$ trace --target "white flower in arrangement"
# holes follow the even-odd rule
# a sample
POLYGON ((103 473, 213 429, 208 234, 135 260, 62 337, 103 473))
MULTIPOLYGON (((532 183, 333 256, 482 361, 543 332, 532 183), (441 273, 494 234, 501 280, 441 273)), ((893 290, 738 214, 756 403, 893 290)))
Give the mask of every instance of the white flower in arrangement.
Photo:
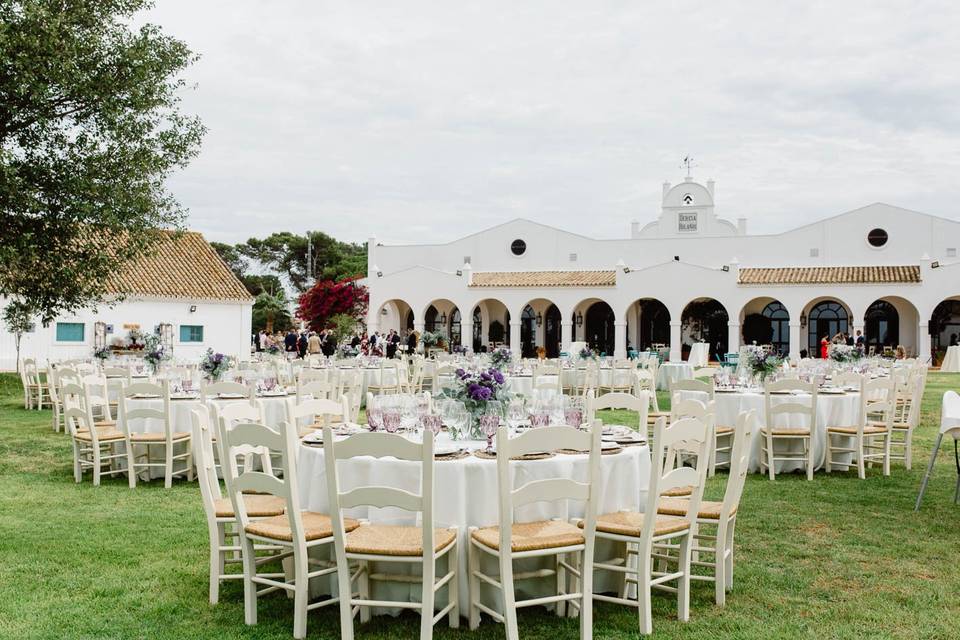
POLYGON ((836 362, 849 362, 859 360, 862 356, 859 350, 854 346, 843 344, 831 344, 828 348, 828 358, 836 362))

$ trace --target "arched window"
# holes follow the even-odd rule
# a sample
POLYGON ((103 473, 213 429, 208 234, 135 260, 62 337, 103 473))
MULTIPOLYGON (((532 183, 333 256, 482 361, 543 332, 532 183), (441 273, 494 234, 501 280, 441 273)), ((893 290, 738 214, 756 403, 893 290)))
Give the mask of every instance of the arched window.
POLYGON ((828 300, 819 303, 810 310, 808 318, 808 346, 811 356, 820 354, 820 341, 825 335, 829 341, 838 333, 849 333, 848 315, 845 307, 837 301, 828 300))
POLYGON ((929 330, 931 337, 931 348, 938 358, 942 357, 947 347, 960 344, 960 301, 954 300, 946 300, 938 304, 933 313, 929 325, 929 330))
POLYGON ((551 304, 548 308, 544 316, 544 337, 546 353, 546 357, 551 358, 555 358, 559 356, 560 349, 562 341, 561 328, 561 315, 556 305, 551 304))
POLYGON ((483 332, 482 319, 482 314, 479 306, 476 306, 473 312, 473 350, 476 354, 481 352, 483 332))
POLYGON ((521 351, 522 357, 528 358, 535 357, 536 339, 536 315, 530 304, 524 307, 521 316, 521 351))
POLYGON ((789 339, 789 314, 786 308, 777 300, 766 305, 761 314, 770 321, 771 334, 770 343, 779 353, 785 355, 789 353, 790 346, 789 339))
POLYGON ((438 311, 432 304, 427 310, 424 317, 424 329, 432 333, 438 329, 437 322, 438 311))

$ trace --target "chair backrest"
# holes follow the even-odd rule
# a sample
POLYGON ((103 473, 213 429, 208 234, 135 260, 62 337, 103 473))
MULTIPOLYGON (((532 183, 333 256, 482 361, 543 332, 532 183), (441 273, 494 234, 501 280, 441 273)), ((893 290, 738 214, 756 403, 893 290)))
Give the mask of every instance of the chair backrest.
POLYGON ((292 398, 288 398, 285 404, 286 412, 286 421, 297 426, 303 418, 312 417, 318 428, 338 422, 349 422, 350 411, 348 401, 345 396, 341 396, 339 401, 331 399, 322 398, 307 400, 297 403, 292 398))
POLYGON ((113 378, 125 380, 128 383, 132 380, 132 373, 129 367, 113 366, 104 366, 102 370, 103 375, 109 379, 113 378))
POLYGON ((306 383, 300 382, 297 383, 296 399, 297 403, 303 402, 309 398, 318 399, 328 399, 337 395, 337 386, 333 382, 327 381, 314 380, 306 383))
MULTIPOLYGON (((64 420, 68 432, 75 441, 78 434, 81 430, 90 436, 90 448, 99 448, 99 434, 96 428, 92 414, 89 408, 77 405, 73 405, 64 409, 64 420)), ((73 392, 82 393, 82 390, 76 385, 71 385, 73 392)))
MULTIPOLYGON (((596 494, 599 484, 602 426, 599 421, 594 420, 586 431, 570 426, 551 426, 528 430, 511 439, 507 428, 501 427, 497 433, 497 471, 498 477, 500 550, 511 549, 511 527, 514 521, 514 510, 518 507, 537 502, 552 502, 560 500, 584 502, 585 508, 584 522, 585 532, 591 532, 595 530, 597 505, 596 494), (566 449, 589 452, 588 471, 586 482, 559 476, 531 481, 514 488, 510 466, 512 459, 526 454, 550 451, 555 449, 566 449)), ((587 535, 589 541, 593 535, 587 535)))
POLYGON ((733 514, 738 507, 745 484, 745 480, 749 470, 752 432, 756 429, 756 414, 755 410, 739 412, 734 429, 733 438, 731 443, 729 472, 721 507, 720 520, 725 521, 733 514))
POLYGON ((702 367, 694 370, 692 375, 693 379, 712 379, 715 375, 719 369, 707 367, 702 367))
POLYGON ((346 397, 350 408, 350 421, 355 422, 359 419, 359 415, 362 399, 362 393, 363 375, 360 371, 354 370, 345 371, 341 369, 339 377, 337 391, 334 397, 346 397))
POLYGON ((711 401, 714 399, 714 392, 715 388, 712 376, 709 381, 701 379, 689 379, 672 381, 670 385, 670 392, 671 398, 675 397, 677 391, 692 391, 706 393, 711 401))
POLYGON ((607 393, 595 398, 592 393, 588 393, 586 417, 588 422, 592 423, 596 418, 596 411, 610 409, 622 409, 638 412, 638 429, 645 434, 649 410, 650 401, 648 392, 642 391, 635 395, 619 392, 607 393))
POLYGON ((107 421, 112 421, 113 417, 111 412, 109 399, 110 389, 107 379, 101 376, 95 375, 87 376, 82 379, 83 386, 85 393, 85 403, 92 413, 94 408, 99 408, 102 418, 107 421))
POLYGON ((329 382, 332 375, 332 370, 323 368, 302 367, 297 375, 297 385, 305 384, 314 381, 329 382))
MULTIPOLYGON (((692 487, 687 515, 690 536, 696 536, 696 519, 698 515, 708 468, 709 443, 711 429, 708 423, 696 417, 684 418, 674 421, 668 426, 665 417, 659 417, 654 427, 653 446, 651 454, 651 474, 648 489, 645 513, 655 514, 660 496, 671 489, 688 486, 692 487), (695 467, 673 465, 672 453, 681 447, 695 456, 695 467)), ((641 553, 649 552, 657 517, 644 518, 641 540, 641 553)))
POLYGON ((767 382, 764 386, 765 404, 765 424, 771 428, 777 426, 777 417, 784 415, 802 415, 807 417, 811 433, 816 433, 818 388, 815 382, 805 382, 798 379, 783 379, 781 380, 767 382), (779 394, 798 394, 806 394, 807 397, 799 397, 795 395, 787 395, 789 400, 782 402, 774 402, 774 398, 779 394))
POLYGON ((854 372, 846 371, 841 372, 836 372, 832 377, 832 382, 835 387, 844 387, 848 386, 853 387, 860 388, 863 381, 863 376, 854 372))
POLYGON ((945 392, 942 399, 941 422, 939 433, 944 434, 950 434, 955 440, 960 440, 960 394, 954 391, 950 390, 945 392))
POLYGON ((445 363, 441 364, 438 362, 435 367, 432 379, 432 391, 434 395, 438 395, 442 389, 455 381, 456 375, 457 365, 450 363, 445 363))
POLYGON ((580 395, 585 396, 592 390, 595 394, 599 387, 599 364, 593 361, 589 361, 579 367, 578 375, 582 376, 580 383, 580 395))
POLYGON ((218 429, 221 423, 226 424, 228 429, 238 422, 250 422, 265 423, 264 407, 262 401, 256 399, 253 403, 241 402, 232 402, 221 404, 212 402, 208 404, 212 417, 215 422, 218 429))
POLYGON ((160 383, 134 382, 121 389, 119 399, 120 421, 124 432, 129 435, 131 431, 130 426, 131 420, 160 420, 163 425, 164 433, 169 446, 172 439, 173 430, 170 401, 169 382, 163 379, 160 383), (161 401, 161 408, 147 407, 133 407, 131 403, 139 400, 161 401))
MULTIPOLYGON (((424 429, 422 443, 416 443, 399 435, 382 432, 357 434, 335 443, 332 427, 328 426, 324 429, 325 468, 331 519, 333 528, 338 564, 343 567, 347 566, 345 555, 345 533, 343 523, 343 510, 362 506, 383 508, 395 507, 408 512, 421 514, 423 550, 434 550, 434 477, 433 432, 424 429), (337 461, 351 459, 360 456, 371 456, 377 458, 390 457, 413 462, 420 462, 421 475, 419 494, 395 486, 375 485, 362 485, 343 492, 340 487, 337 461)), ((429 552, 424 552, 424 558, 430 557, 429 552)))
POLYGON ((243 532, 251 520, 247 513, 243 494, 249 492, 263 493, 282 498, 286 503, 286 516, 292 532, 292 542, 301 554, 306 552, 306 544, 297 479, 296 466, 299 441, 296 426, 281 423, 277 431, 261 423, 240 422, 228 428, 224 420, 218 426, 218 442, 220 446, 221 468, 238 523, 238 529, 243 532), (278 478, 269 466, 270 454, 278 456, 285 472, 278 478), (269 463, 260 469, 248 462, 252 453, 258 454, 269 463), (238 459, 243 461, 242 465, 238 464, 238 459))
POLYGON ((230 381, 209 382, 202 382, 200 387, 201 403, 205 404, 221 395, 236 396, 242 396, 236 400, 246 400, 252 403, 255 401, 255 391, 252 385, 250 386, 236 382, 230 381))
POLYGON ((192 443, 192 451, 201 492, 201 497, 205 512, 209 520, 216 518, 215 501, 223 497, 217 475, 213 439, 214 429, 211 425, 210 414, 207 407, 200 407, 191 410, 192 443))

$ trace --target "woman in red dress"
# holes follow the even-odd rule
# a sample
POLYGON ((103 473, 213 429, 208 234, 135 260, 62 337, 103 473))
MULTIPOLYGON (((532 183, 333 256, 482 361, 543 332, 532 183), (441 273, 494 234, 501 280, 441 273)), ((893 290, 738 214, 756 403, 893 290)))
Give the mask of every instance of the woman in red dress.
POLYGON ((821 355, 821 359, 827 359, 828 355, 828 348, 829 344, 828 337, 824 336, 821 341, 820 345, 821 355))

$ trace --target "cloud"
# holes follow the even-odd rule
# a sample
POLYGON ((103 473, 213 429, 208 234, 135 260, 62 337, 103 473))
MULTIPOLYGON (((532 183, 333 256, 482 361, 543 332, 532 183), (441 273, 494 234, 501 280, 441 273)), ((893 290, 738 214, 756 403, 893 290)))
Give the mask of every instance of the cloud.
POLYGON ((383 242, 445 241, 520 216, 598 237, 625 237, 631 219, 650 220, 658 215, 660 183, 681 177, 680 157, 691 152, 697 160, 696 177, 717 179, 718 211, 726 217, 749 217, 752 232, 775 232, 879 200, 957 218, 953 203, 960 195, 960 119, 954 106, 960 99, 960 43, 949 26, 958 24, 960 5, 946 2, 793 2, 635 3, 623 2, 343 3, 164 0, 144 17, 188 42, 203 57, 185 76, 197 87, 184 96, 185 108, 200 115, 210 130, 199 159, 169 182, 174 193, 191 210, 190 225, 216 240, 234 242, 274 231, 320 229, 345 240, 360 241, 375 233, 383 242))

